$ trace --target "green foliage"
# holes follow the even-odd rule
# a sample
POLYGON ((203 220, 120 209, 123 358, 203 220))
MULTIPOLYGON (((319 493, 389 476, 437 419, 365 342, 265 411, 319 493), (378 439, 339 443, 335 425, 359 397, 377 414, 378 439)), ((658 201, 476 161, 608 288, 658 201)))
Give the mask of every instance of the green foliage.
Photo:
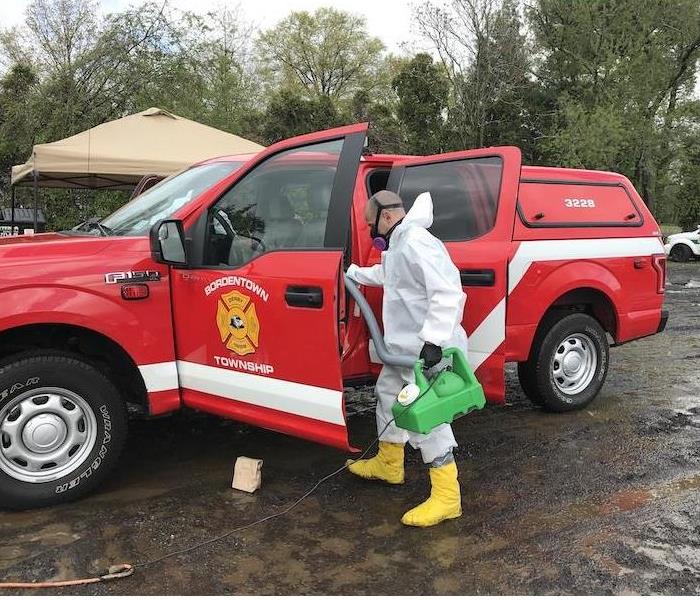
POLYGON ((612 170, 619 168, 618 159, 627 145, 628 137, 628 125, 624 116, 615 106, 604 105, 592 107, 583 106, 579 101, 562 96, 557 114, 557 127, 549 138, 543 142, 542 149, 547 156, 556 157, 559 165, 567 167, 612 170))
POLYGON ((693 230, 700 224, 700 130, 696 129, 684 142, 682 150, 684 160, 680 161, 679 176, 680 184, 677 191, 677 212, 676 221, 684 231, 693 230))
POLYGON ((24 100, 31 97, 38 81, 37 74, 30 64, 16 63, 0 81, 0 182, 8 183, 11 167, 15 164, 25 161, 30 151, 35 135, 35 125, 33 121, 31 108, 24 100))
POLYGON ((421 52, 407 62, 393 80, 392 85, 398 97, 397 116, 405 130, 410 151, 417 154, 432 154, 440 151, 443 128, 443 113, 447 105, 449 89, 448 81, 441 68, 435 65, 431 56, 421 52))
POLYGON ((660 224, 660 229, 663 236, 666 236, 682 232, 682 228, 680 226, 669 224, 664 224, 660 224))
POLYGON ((353 122, 367 122, 371 123, 368 136, 369 140, 369 151, 375 153, 394 153, 399 154, 407 152, 404 140, 404 132, 395 114, 395 98, 376 98, 376 94, 366 90, 359 90, 353 98, 351 105, 351 116, 349 120, 353 122))
POLYGON ((309 98, 324 96, 338 100, 348 99, 360 88, 371 87, 383 48, 381 41, 368 35, 364 18, 330 8, 319 8, 313 14, 303 11, 293 12, 277 25, 261 35, 258 42, 260 59, 271 87, 292 87, 309 98))
MULTIPOLYGON (((418 23, 423 34, 434 44, 450 83, 447 111, 447 121, 443 137, 445 148, 451 150, 501 144, 504 137, 509 142, 528 146, 527 140, 538 134, 539 127, 537 114, 534 109, 538 109, 536 87, 530 76, 532 57, 527 40, 522 32, 523 25, 514 0, 452 0, 446 3, 425 3, 417 12, 418 23)), ((532 154, 527 147, 526 155, 532 154)))
POLYGON ((262 131, 265 142, 269 144, 282 139, 315 131, 320 129, 329 128, 342 124, 342 120, 334 103, 327 97, 322 97, 307 99, 297 92, 287 89, 282 89, 272 95, 269 101, 267 109, 263 117, 264 126, 262 131))
POLYGON ((604 168, 622 172, 631 178, 648 204, 659 213, 663 210, 655 203, 669 204, 668 191, 673 188, 672 162, 677 150, 679 111, 691 95, 700 51, 700 5, 694 0, 538 0, 528 12, 536 42, 545 57, 537 75, 556 100, 556 118, 543 147, 545 160, 579 167, 604 168))

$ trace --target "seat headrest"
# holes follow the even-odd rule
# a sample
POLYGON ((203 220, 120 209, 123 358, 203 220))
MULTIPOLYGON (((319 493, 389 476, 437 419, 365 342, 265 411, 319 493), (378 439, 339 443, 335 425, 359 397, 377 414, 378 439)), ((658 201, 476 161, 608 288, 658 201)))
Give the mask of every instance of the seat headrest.
POLYGON ((324 212, 328 210, 332 188, 332 181, 329 183, 323 183, 312 187, 310 191, 309 200, 309 204, 311 209, 318 212, 324 212))
POLYGON ((258 216, 265 220, 292 220, 295 216, 294 211, 288 199, 284 197, 277 196, 268 199, 258 205, 258 216))

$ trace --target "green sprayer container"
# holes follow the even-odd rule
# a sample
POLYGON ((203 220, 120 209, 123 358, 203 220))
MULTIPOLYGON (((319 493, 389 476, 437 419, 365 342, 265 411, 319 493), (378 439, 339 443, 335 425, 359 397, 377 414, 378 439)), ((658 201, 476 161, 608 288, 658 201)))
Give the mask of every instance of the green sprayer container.
POLYGON ((485 406, 486 401, 482 386, 477 380, 462 351, 457 348, 448 348, 443 351, 443 358, 452 358, 452 366, 427 379, 423 372, 423 361, 419 360, 414 364, 415 382, 420 392, 417 399, 406 407, 397 401, 393 405, 392 410, 396 425, 401 428, 414 432, 426 434, 439 425, 450 423, 474 410, 481 409, 485 406))

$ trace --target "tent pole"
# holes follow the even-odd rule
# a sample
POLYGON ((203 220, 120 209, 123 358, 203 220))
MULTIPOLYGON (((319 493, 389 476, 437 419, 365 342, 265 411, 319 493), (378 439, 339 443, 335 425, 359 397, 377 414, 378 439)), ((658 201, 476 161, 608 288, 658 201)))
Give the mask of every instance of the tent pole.
POLYGON ((16 200, 15 193, 16 189, 15 186, 11 186, 11 225, 10 236, 14 235, 15 221, 15 210, 16 200))
POLYGON ((34 234, 38 233, 38 217, 37 213, 38 209, 38 174, 36 170, 33 170, 33 184, 34 206, 34 219, 33 224, 34 230, 34 234))

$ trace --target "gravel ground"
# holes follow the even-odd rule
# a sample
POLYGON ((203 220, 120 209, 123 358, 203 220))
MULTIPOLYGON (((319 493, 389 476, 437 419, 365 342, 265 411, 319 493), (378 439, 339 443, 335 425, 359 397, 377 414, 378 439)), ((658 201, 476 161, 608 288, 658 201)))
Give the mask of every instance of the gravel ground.
MULTIPOLYGON (((667 303, 671 316, 666 333, 611 350, 611 370, 602 393, 585 411, 563 415, 546 414, 525 399, 512 368, 507 371, 508 403, 463 418, 455 423, 465 516, 426 531, 401 527, 400 515, 427 494, 427 478, 416 453, 409 452, 406 485, 391 487, 357 480, 344 473, 331 480, 291 513, 198 550, 137 571, 133 577, 118 582, 56 592, 94 594, 571 594, 700 594, 700 264, 670 265, 667 303)), ((93 575, 118 562, 141 563, 282 509, 347 458, 342 452, 212 417, 185 413, 168 418, 133 423, 126 455, 111 481, 95 495, 70 505, 19 513, 0 513, 0 580, 44 580, 93 575), (229 489, 233 459, 240 454, 264 458, 263 488, 253 496, 229 489)), ((371 389, 354 393, 349 403, 353 428, 363 444, 372 440, 374 429, 371 389)))

